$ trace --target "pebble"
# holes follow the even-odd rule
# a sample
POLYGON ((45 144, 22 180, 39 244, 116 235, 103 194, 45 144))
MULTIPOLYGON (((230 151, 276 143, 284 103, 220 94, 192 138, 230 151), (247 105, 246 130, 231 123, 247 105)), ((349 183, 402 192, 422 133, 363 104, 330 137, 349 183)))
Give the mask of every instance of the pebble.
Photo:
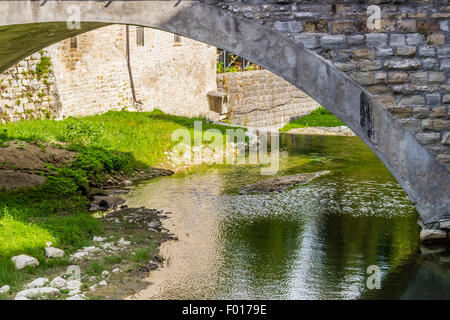
POLYGON ((127 246, 131 244, 131 242, 129 241, 124 240, 124 238, 120 238, 118 242, 118 245, 121 246, 127 246))
POLYGON ((114 274, 121 273, 123 272, 120 268, 116 268, 112 270, 113 275, 114 274))
POLYGON ((0 290, 0 294, 5 294, 9 292, 10 290, 10 286, 6 285, 5 285, 1 287, 0 290))
POLYGON ((109 276, 111 274, 106 270, 104 270, 101 275, 103 279, 104 278, 105 278, 109 276))
POLYGON ((97 284, 100 286, 107 286, 107 282, 104 280, 100 282, 97 284))

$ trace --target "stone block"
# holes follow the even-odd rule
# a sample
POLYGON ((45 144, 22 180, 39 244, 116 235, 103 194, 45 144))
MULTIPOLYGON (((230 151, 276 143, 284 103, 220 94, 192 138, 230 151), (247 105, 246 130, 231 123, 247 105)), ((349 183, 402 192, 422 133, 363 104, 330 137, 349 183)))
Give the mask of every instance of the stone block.
POLYGON ((429 133, 419 132, 421 133, 417 133, 416 136, 417 139, 421 144, 426 145, 435 143, 439 142, 440 135, 438 134, 440 133, 429 133))
POLYGON ((445 118, 446 116, 446 107, 442 106, 440 107, 433 107, 430 112, 430 118, 445 118))
POLYGON ((440 104, 440 100, 441 96, 440 93, 431 93, 426 95, 426 101, 427 105, 436 105, 440 104))
POLYGON ((404 72, 389 72, 388 75, 388 82, 392 84, 406 83, 408 80, 408 73, 404 72))
POLYGON ((430 114, 430 110, 426 107, 414 107, 413 110, 413 117, 419 119, 424 119, 428 118, 430 114))
POLYGON ((385 67, 390 70, 414 70, 419 68, 420 66, 420 61, 417 59, 404 59, 400 60, 390 60, 385 62, 385 67))
POLYGON ((358 68, 362 71, 372 71, 379 70, 381 67, 381 62, 376 60, 374 61, 368 60, 364 60, 359 63, 358 64, 358 68))
POLYGON ((412 112, 413 108, 411 107, 397 107, 393 108, 389 108, 388 111, 392 114, 398 118, 409 118, 412 116, 412 112))
POLYGON ((411 57, 415 56, 416 52, 416 48, 414 47, 408 47, 404 46, 406 47, 401 47, 397 48, 397 53, 396 51, 397 56, 406 57, 411 57))
POLYGON ((275 21, 273 25, 274 28, 278 31, 285 33, 297 33, 302 32, 303 28, 302 23, 301 21, 275 21))
POLYGON ((352 50, 351 55, 352 59, 358 60, 361 59, 366 59, 371 60, 375 58, 375 51, 376 50, 363 48, 363 49, 352 50))
POLYGON ((405 34, 390 34, 389 36, 390 38, 389 43, 391 47, 401 47, 405 46, 406 42, 406 38, 405 34))
POLYGON ((400 106, 417 105, 424 105, 425 103, 425 99, 423 96, 419 95, 414 95, 412 96, 407 96, 402 98, 399 103, 400 106))
POLYGON ((324 35, 320 37, 320 45, 325 48, 330 47, 339 46, 344 45, 345 41, 345 36, 343 35, 324 35))

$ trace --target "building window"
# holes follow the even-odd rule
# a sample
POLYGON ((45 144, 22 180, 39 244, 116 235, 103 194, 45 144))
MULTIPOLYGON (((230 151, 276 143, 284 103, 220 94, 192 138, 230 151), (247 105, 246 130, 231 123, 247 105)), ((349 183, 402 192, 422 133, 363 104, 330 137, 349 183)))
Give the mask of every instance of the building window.
POLYGON ((182 38, 180 35, 174 34, 174 46, 181 46, 182 38))
POLYGON ((75 49, 77 48, 77 37, 72 37, 70 40, 70 48, 75 49))
POLYGON ((142 27, 137 27, 136 32, 136 42, 137 46, 144 46, 144 28, 142 27))

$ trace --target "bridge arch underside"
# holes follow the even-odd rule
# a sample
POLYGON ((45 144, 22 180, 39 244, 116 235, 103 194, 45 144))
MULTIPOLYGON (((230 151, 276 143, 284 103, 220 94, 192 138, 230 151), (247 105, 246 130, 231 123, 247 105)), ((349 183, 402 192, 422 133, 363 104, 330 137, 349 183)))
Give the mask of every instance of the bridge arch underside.
POLYGON ((184 1, 175 6, 176 1, 137 1, 113 2, 107 9, 102 2, 80 2, 76 1, 48 2, 41 8, 37 2, 21 1, 0 2, 0 71, 3 71, 30 54, 53 43, 108 24, 124 24, 144 26, 174 33, 221 48, 228 50, 260 65, 283 78, 306 93, 334 114, 353 130, 372 150, 382 161, 401 185, 419 212, 422 222, 429 228, 435 228, 437 221, 450 219, 450 177, 447 167, 439 162, 426 148, 417 141, 413 133, 405 129, 402 123, 383 107, 368 91, 351 79, 343 72, 335 68, 331 63, 292 39, 277 31, 252 21, 234 15, 218 8, 195 1, 184 1), (75 4, 81 7, 81 29, 69 30, 66 25, 68 7, 75 4))

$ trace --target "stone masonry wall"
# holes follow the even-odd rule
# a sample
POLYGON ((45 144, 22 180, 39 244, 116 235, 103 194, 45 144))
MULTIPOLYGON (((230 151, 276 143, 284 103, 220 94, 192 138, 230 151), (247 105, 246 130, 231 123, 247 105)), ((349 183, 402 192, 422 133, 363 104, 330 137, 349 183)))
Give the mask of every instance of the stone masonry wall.
MULTIPOLYGON (((4 122, 43 117, 60 118, 71 116, 83 116, 103 113, 111 110, 134 109, 132 93, 126 58, 126 34, 124 25, 112 25, 76 36, 76 48, 71 47, 71 39, 66 39, 47 48, 41 53, 35 53, 0 75, 0 119, 4 122), (40 62, 42 54, 50 58, 51 66, 47 75, 40 77, 36 74, 36 65, 40 62)), ((191 116, 205 115, 209 113, 207 91, 216 90, 216 48, 187 38, 182 37, 180 42, 175 43, 173 34, 148 28, 144 29, 144 46, 138 46, 136 40, 136 27, 130 26, 130 58, 137 100, 142 103, 137 105, 140 111, 150 111, 157 108, 171 114, 191 116)))
MULTIPOLYGON (((175 43, 173 34, 148 28, 144 29, 144 46, 138 46, 136 40, 136 27, 130 26, 130 58, 137 100, 143 103, 138 110, 150 111, 157 107, 167 113, 191 116, 208 113, 207 92, 216 88, 215 79, 215 47, 182 37, 181 43, 175 43)), ((119 110, 125 107, 134 107, 126 57, 126 34, 124 25, 112 25, 77 36, 77 48, 71 48, 69 38, 51 47, 50 50, 55 69, 56 82, 63 106, 62 113, 66 115, 81 115, 96 114, 111 110, 119 110)))
POLYGON ((422 0, 408 1, 380 0, 364 1, 336 0, 299 1, 255 0, 245 2, 233 0, 217 1, 203 0, 207 3, 277 30, 292 38, 331 62, 374 95, 393 115, 401 119, 405 127, 415 133, 417 140, 423 145, 450 171, 450 36, 449 30, 450 6, 449 0, 422 0), (381 28, 373 30, 367 27, 368 14, 367 9, 369 5, 378 5, 381 11, 381 28))
POLYGON ((36 74, 36 68, 42 58, 48 56, 48 52, 42 51, 34 54, 23 60, 0 75, 0 121, 3 123, 27 119, 44 118, 53 118, 58 117, 61 109, 55 84, 54 74, 51 68, 42 74, 36 74))
POLYGON ((233 124, 251 126, 251 127, 280 128, 290 121, 304 115, 308 114, 313 110, 319 106, 318 103, 297 88, 281 78, 266 70, 252 71, 217 74, 217 84, 218 90, 226 93, 228 97, 228 117, 233 124))

